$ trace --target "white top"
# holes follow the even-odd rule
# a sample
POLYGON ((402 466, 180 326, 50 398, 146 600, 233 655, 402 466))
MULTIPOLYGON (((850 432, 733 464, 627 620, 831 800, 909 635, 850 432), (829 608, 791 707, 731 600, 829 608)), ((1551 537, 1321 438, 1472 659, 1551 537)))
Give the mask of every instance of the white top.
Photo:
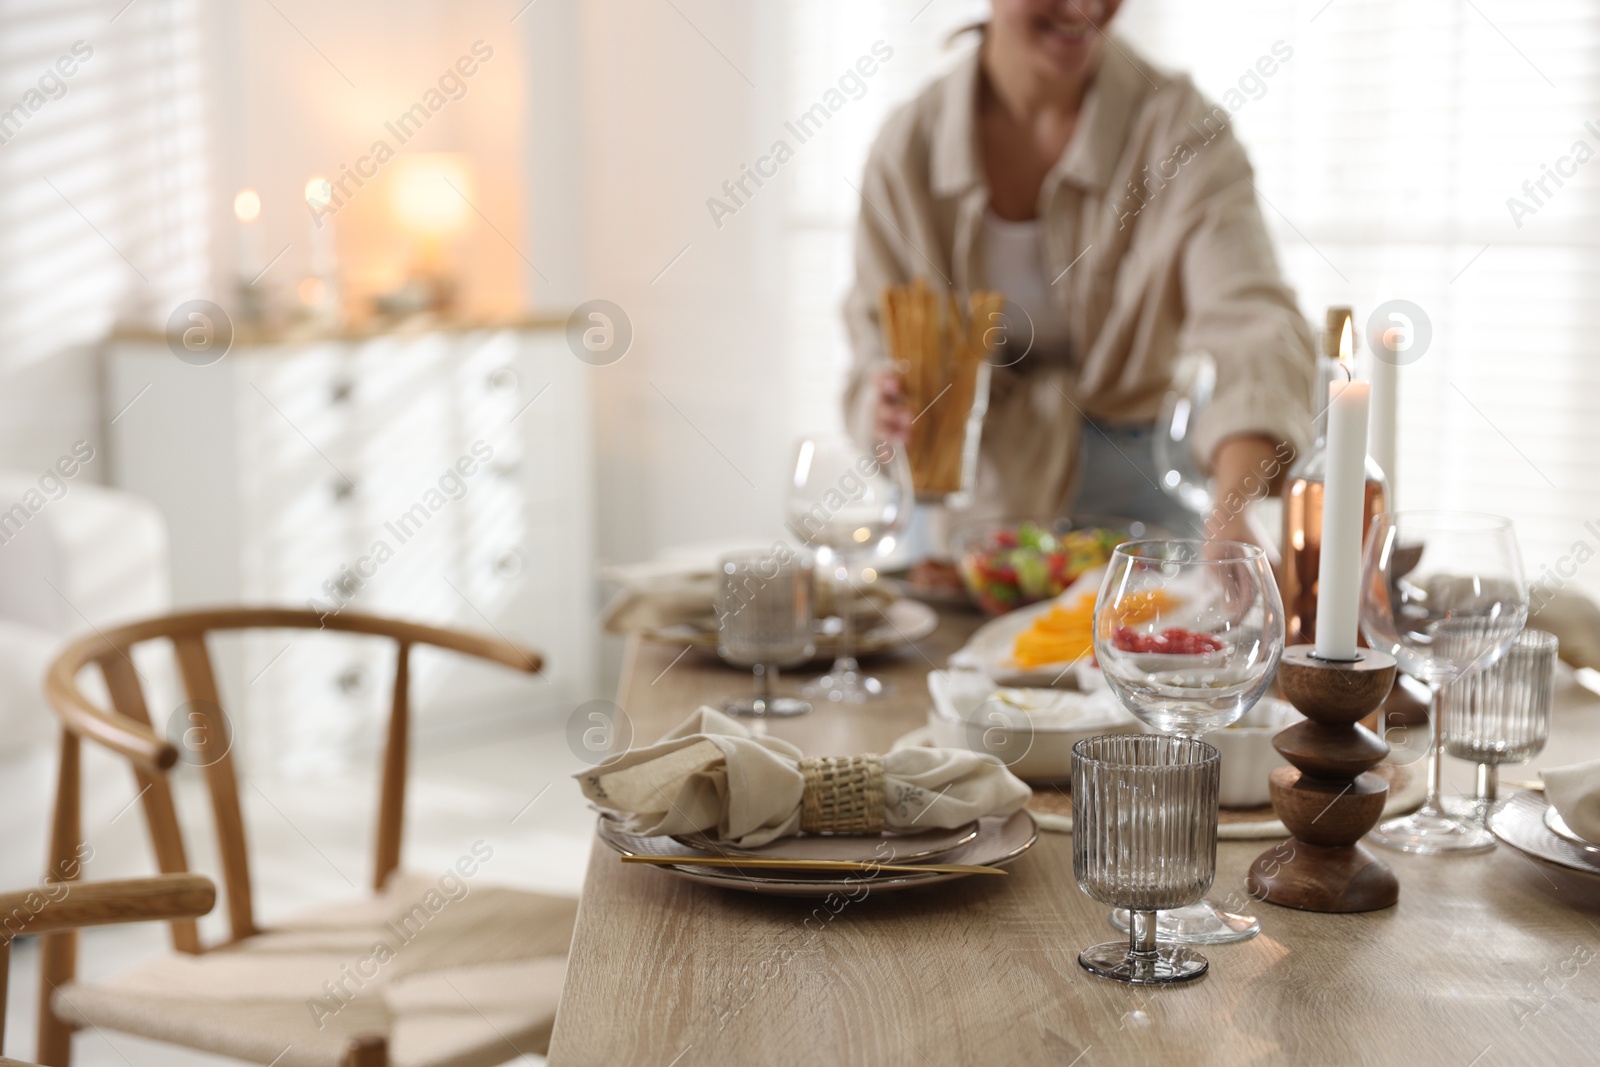
POLYGON ((1068 358, 1070 342, 1064 311, 1051 299, 1051 279, 1047 277, 1042 248, 1042 223, 1038 219, 1020 222, 1001 219, 992 209, 986 209, 982 225, 982 252, 988 287, 1006 296, 1006 349, 996 355, 995 364, 1012 365, 1020 362, 1025 355, 1057 361, 1068 358))

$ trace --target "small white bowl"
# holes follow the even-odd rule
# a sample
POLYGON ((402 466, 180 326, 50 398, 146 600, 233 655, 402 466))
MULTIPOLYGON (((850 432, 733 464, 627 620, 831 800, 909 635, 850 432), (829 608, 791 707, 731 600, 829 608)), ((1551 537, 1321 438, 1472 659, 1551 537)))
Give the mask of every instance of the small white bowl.
POLYGON ((1100 734, 1140 732, 1141 724, 1120 706, 1107 689, 1092 693, 1045 689, 999 689, 990 678, 976 671, 930 671, 928 684, 934 703, 928 714, 929 737, 937 747, 962 748, 995 756, 1023 781, 1040 784, 1069 782, 1072 774, 1072 747, 1077 741, 1100 734), (1021 703, 1013 704, 1001 697, 1002 692, 1021 703))
POLYGON ((1220 754, 1219 802, 1222 807, 1235 808, 1257 807, 1270 802, 1269 774, 1276 768, 1287 765, 1287 761, 1271 746, 1272 738, 1284 728, 1305 718, 1286 702, 1272 698, 1263 698, 1233 726, 1207 733, 1203 739, 1217 748, 1220 754))

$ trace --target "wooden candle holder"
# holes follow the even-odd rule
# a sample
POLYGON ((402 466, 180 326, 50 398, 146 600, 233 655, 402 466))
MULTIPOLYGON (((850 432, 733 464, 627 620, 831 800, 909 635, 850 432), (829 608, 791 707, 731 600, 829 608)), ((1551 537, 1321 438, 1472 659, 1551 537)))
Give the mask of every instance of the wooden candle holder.
POLYGON ((1296 645, 1285 650, 1276 676, 1281 692, 1308 720, 1284 729, 1273 738, 1273 747, 1293 765, 1272 771, 1269 781, 1273 808, 1292 835, 1286 844, 1267 850, 1252 863, 1246 886, 1254 897, 1281 906, 1320 912, 1361 912, 1395 905, 1400 887, 1392 869, 1356 842, 1380 820, 1389 790, 1386 781, 1369 771, 1390 752, 1387 743, 1358 722, 1381 705, 1393 686, 1397 667, 1392 656, 1363 648, 1354 662, 1317 659, 1311 645, 1296 645))

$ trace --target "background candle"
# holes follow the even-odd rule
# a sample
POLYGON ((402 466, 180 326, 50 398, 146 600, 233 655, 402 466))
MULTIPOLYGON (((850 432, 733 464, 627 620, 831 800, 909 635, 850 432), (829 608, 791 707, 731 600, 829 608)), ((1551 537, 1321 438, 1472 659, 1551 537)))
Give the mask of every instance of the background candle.
POLYGON ((260 215, 262 203, 258 193, 253 188, 246 188, 239 191, 234 200, 234 213, 239 224, 238 259, 238 271, 241 279, 247 284, 252 282, 257 269, 258 251, 256 243, 256 222, 260 215))
MULTIPOLYGON (((1325 488, 1314 651, 1320 658, 1335 660, 1356 659, 1369 405, 1369 384, 1363 381, 1333 381, 1329 387, 1325 488)), ((1341 343, 1341 363, 1349 368, 1350 335, 1348 322, 1341 343)))
POLYGON ((1368 453, 1383 472, 1388 488, 1388 508, 1393 511, 1396 480, 1398 366, 1393 361, 1396 355, 1373 344, 1370 368, 1371 388, 1371 405, 1367 443, 1368 453))

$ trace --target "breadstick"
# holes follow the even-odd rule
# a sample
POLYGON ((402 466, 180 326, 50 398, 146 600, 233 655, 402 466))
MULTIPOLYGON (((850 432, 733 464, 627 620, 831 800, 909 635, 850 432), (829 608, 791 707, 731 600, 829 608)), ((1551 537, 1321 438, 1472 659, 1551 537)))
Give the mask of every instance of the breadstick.
POLYGON ((948 494, 961 490, 966 442, 981 362, 991 354, 994 319, 1004 307, 1004 295, 986 290, 970 293, 964 306, 955 293, 934 291, 920 275, 907 285, 887 287, 880 296, 881 324, 889 355, 902 379, 906 402, 915 415, 907 451, 917 491, 929 494, 948 494))

